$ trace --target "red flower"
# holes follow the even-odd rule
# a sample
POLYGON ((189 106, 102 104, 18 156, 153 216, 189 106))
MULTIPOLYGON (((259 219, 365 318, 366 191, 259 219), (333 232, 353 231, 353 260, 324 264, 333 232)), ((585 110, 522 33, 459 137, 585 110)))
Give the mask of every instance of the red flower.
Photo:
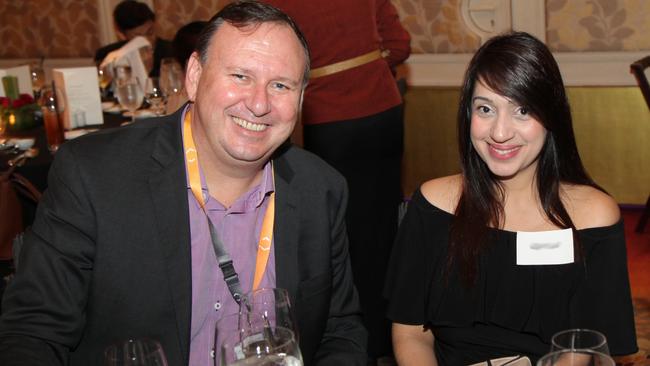
POLYGON ((12 103, 12 107, 16 109, 17 109, 27 104, 25 101, 19 98, 19 99, 14 100, 12 103))
POLYGON ((8 108, 10 104, 10 102, 9 98, 5 97, 0 97, 0 103, 3 108, 8 108))
POLYGON ((20 94, 18 99, 19 99, 25 102, 25 104, 30 104, 34 102, 32 95, 28 94, 20 94))

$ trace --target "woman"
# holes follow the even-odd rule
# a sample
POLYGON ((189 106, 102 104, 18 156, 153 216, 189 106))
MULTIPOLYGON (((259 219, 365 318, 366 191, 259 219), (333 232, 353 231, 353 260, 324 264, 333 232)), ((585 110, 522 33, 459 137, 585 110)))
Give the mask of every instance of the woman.
POLYGON ((388 316, 393 322, 393 344, 399 365, 466 365, 503 357, 526 356, 533 362, 549 350, 551 336, 560 330, 579 327, 599 330, 608 337, 611 354, 629 354, 637 351, 627 268, 623 227, 617 203, 591 180, 583 168, 574 139, 570 110, 558 66, 544 43, 525 33, 512 33, 493 38, 480 48, 470 62, 461 91, 458 134, 462 174, 426 181, 414 195, 400 229, 390 263, 385 293, 389 300, 388 316))

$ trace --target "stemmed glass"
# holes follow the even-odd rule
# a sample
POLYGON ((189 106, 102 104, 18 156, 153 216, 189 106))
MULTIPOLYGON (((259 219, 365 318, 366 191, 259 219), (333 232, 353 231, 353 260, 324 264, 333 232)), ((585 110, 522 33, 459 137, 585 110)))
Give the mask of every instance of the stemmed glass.
POLYGON ((127 78, 118 79, 116 83, 116 94, 118 101, 123 108, 128 110, 131 114, 131 123, 135 122, 135 112, 141 105, 143 101, 144 95, 143 89, 137 77, 132 76, 127 78))
POLYGON ((98 68, 98 81, 102 100, 106 99, 108 95, 108 89, 112 81, 113 77, 110 65, 103 68, 98 68))
POLYGON ((251 327, 229 335, 225 337, 220 343, 219 359, 216 366, 266 365, 302 366, 303 362, 296 338, 291 330, 283 327, 271 327, 263 326, 261 327, 251 327))
POLYGON ((586 329, 569 329, 556 333, 551 340, 551 352, 563 350, 591 350, 608 355, 609 355, 609 351, 606 337, 598 331, 586 329))
POLYGON ((154 113, 159 116, 165 114, 165 103, 166 101, 165 96, 160 86, 159 79, 155 77, 151 77, 147 79, 145 87, 145 99, 150 106, 154 113))
POLYGON ((143 338, 145 339, 129 339, 125 341, 116 343, 107 347, 104 353, 104 366, 167 366, 167 362, 165 354, 160 343, 152 339, 143 338))
POLYGON ((588 349, 576 349, 578 350, 562 349, 564 350, 555 351, 543 356, 537 363, 537 366, 615 366, 615 361, 608 355, 588 349))
POLYGON ((41 95, 41 91, 44 85, 45 81, 45 75, 41 64, 42 61, 38 62, 30 64, 30 71, 32 83, 33 95, 34 99, 38 101, 41 95))
POLYGON ((182 88, 182 72, 181 67, 175 59, 171 58, 164 58, 161 60, 160 73, 160 86, 163 92, 166 96, 170 97, 181 92, 182 88))
POLYGON ((245 315, 247 321, 251 324, 263 324, 270 327, 276 326, 286 328, 292 331, 298 340, 297 328, 295 325, 295 318, 291 306, 288 293, 285 289, 279 288, 261 288, 247 294, 242 298, 241 313, 245 315))

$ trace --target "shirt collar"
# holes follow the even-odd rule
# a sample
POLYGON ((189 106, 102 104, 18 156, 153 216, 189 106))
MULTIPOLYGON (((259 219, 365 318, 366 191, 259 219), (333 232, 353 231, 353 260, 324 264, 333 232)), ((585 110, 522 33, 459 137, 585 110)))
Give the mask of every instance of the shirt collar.
MULTIPOLYGON (((243 195, 248 195, 247 201, 254 201, 252 203, 255 207, 259 207, 263 202, 265 197, 274 191, 273 165, 271 161, 265 162, 261 181, 259 185, 254 187, 243 195), (262 194, 254 194, 259 191, 262 194)), ((199 166, 199 171, 200 175, 202 192, 206 204, 210 199, 206 182, 205 181, 205 177, 199 166)), ((189 104, 187 104, 181 115, 181 121, 184 121, 187 112, 189 108, 189 104)), ((186 169, 186 188, 190 190, 189 175, 186 169)), ((184 132, 181 128, 182 137, 184 137, 184 132)))

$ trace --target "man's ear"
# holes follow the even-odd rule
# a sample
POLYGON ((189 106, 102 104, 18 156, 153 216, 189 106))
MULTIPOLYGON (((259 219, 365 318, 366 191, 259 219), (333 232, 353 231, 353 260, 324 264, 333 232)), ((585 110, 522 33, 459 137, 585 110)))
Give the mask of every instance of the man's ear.
POLYGON ((185 80, 185 86, 187 94, 189 100, 193 102, 195 101, 198 85, 202 71, 202 65, 200 61, 200 58, 197 52, 193 52, 188 60, 188 62, 185 80))

